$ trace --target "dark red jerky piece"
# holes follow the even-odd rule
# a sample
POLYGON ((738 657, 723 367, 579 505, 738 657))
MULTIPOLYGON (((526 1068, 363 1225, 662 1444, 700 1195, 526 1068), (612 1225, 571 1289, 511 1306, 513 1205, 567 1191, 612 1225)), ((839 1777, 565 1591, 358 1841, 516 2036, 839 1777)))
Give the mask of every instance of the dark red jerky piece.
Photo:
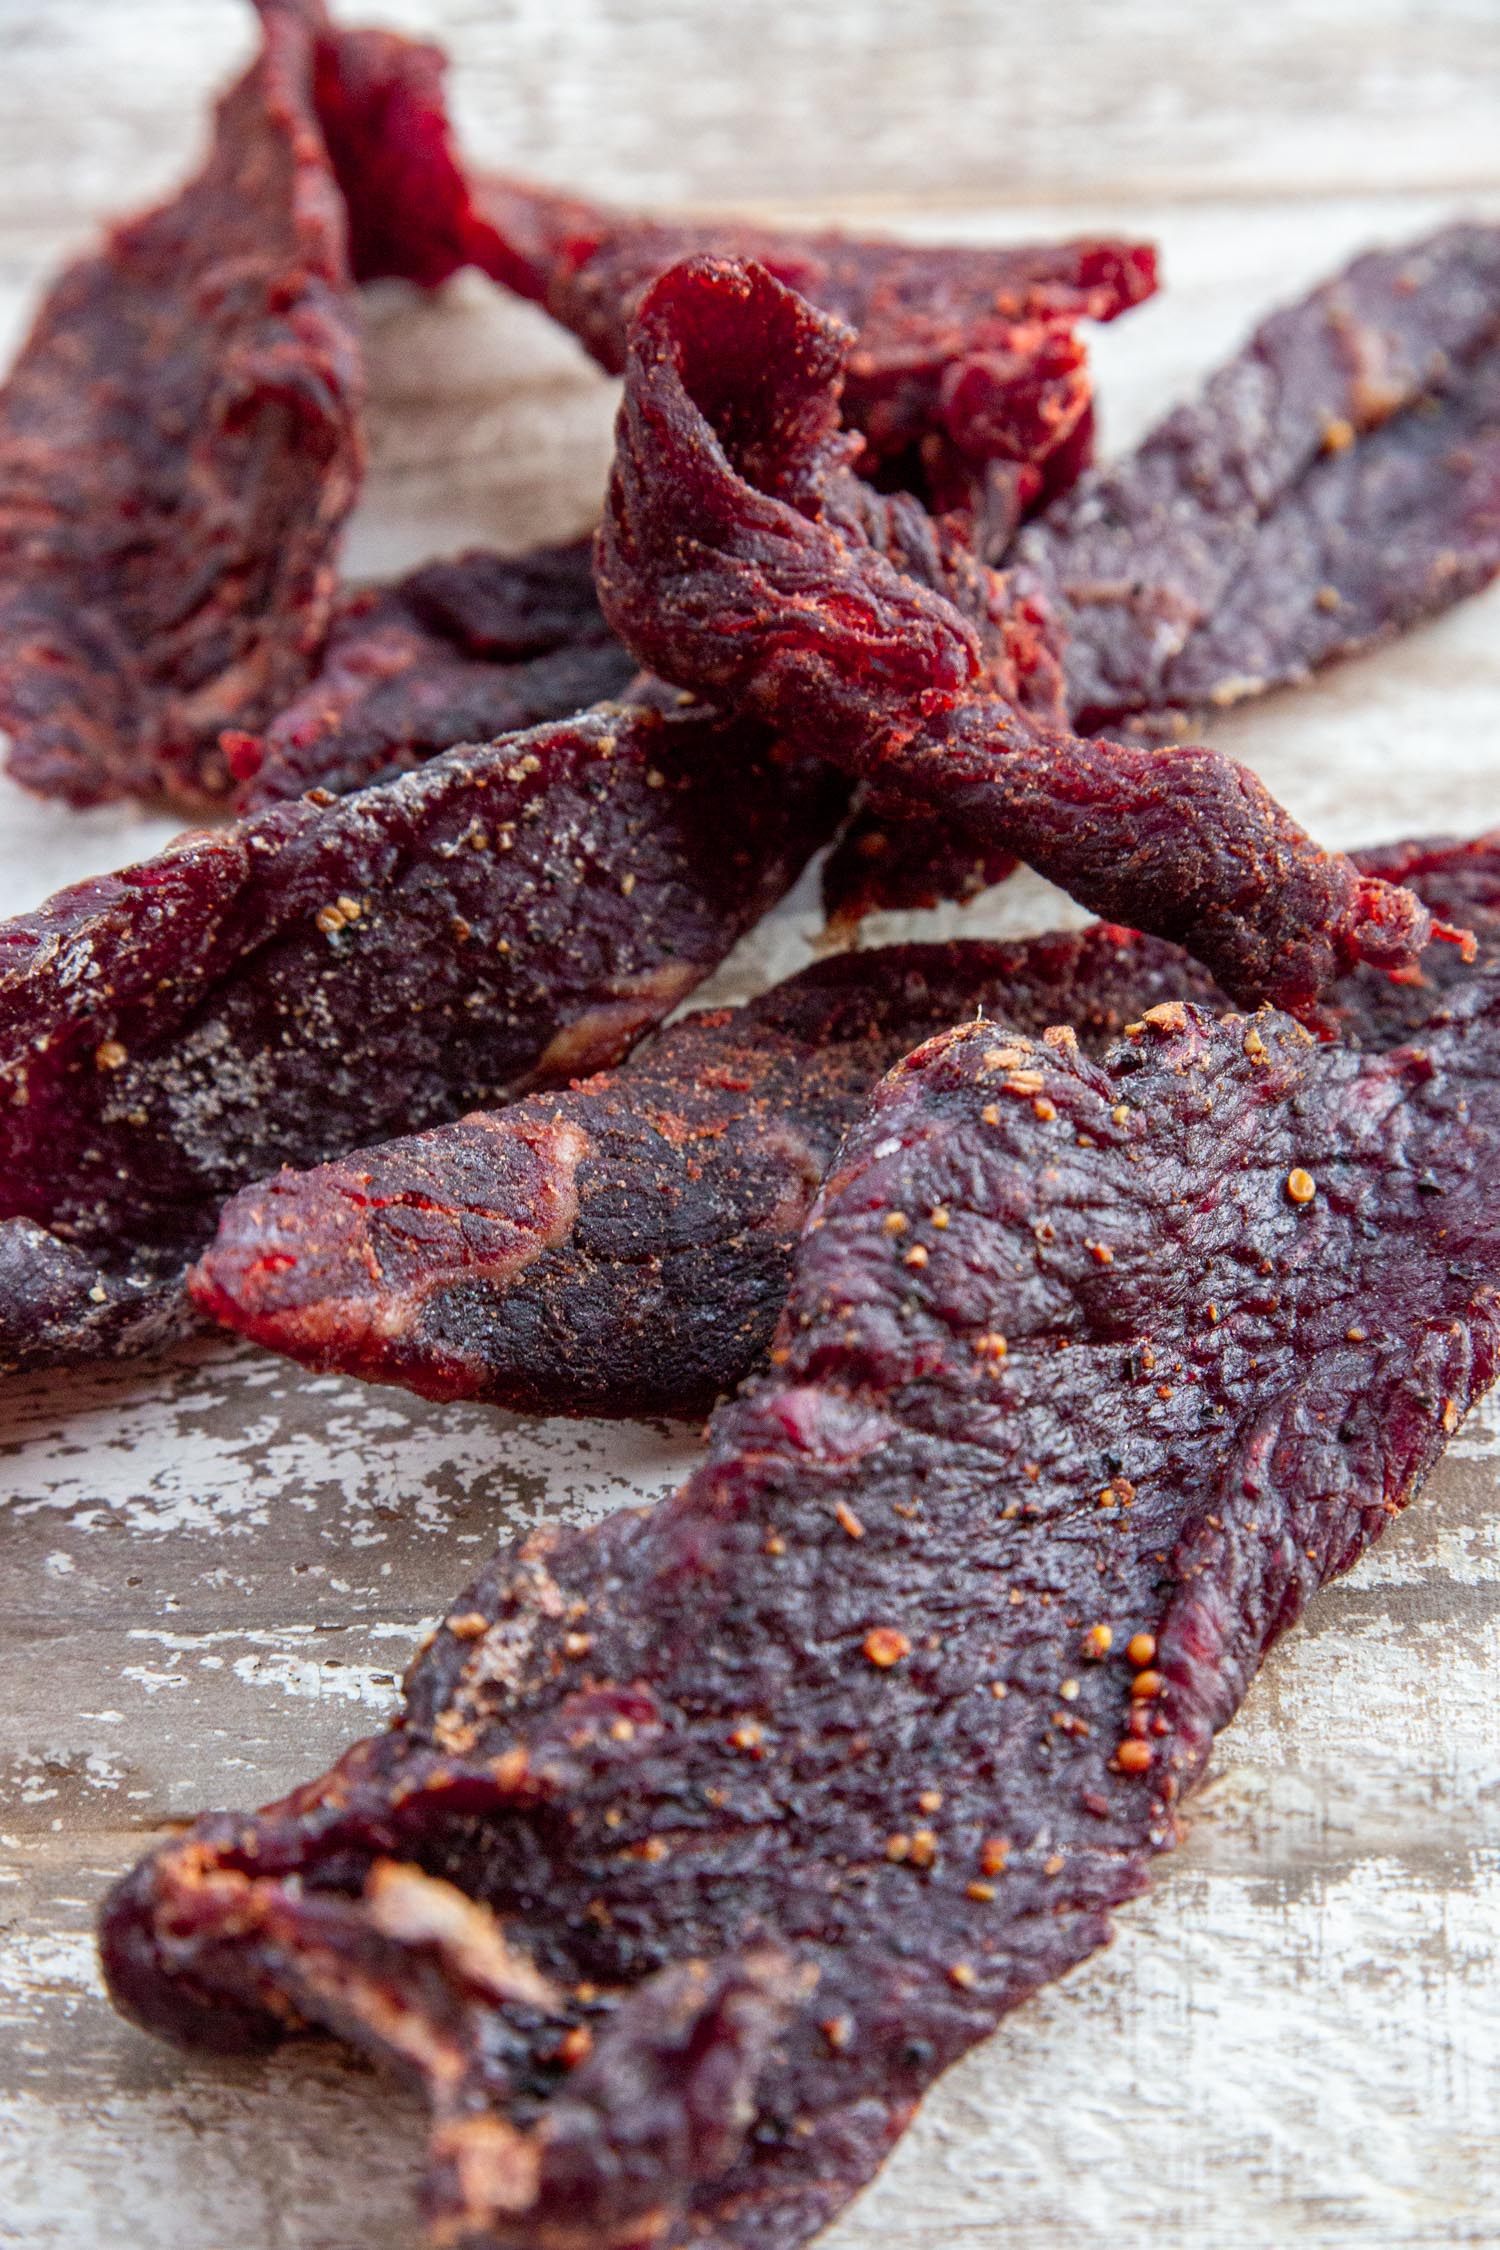
POLYGON ((439 47, 379 29, 335 30, 323 19, 317 47, 315 93, 318 117, 348 212, 350 257, 355 278, 361 283, 391 276, 433 288, 476 257, 476 236, 483 230, 468 183, 453 152, 444 88, 448 60, 439 47))
MULTIPOLYGON (((201 1310, 308 1365, 404 1385, 432 1398, 473 1397, 545 1413, 700 1413, 763 1364, 814 1191, 879 1075, 919 1041, 980 1013, 1025 1034, 1063 1024, 1095 1055, 1153 1007, 1180 1000, 1227 1008, 1208 975, 1176 947, 1106 926, 1006 945, 969 942, 884 948, 817 964, 741 1009, 702 1013, 656 1035, 614 1072, 302 1173, 286 1171, 233 1197, 191 1284, 201 1310)), ((1500 840, 1408 846, 1360 859, 1398 869, 1434 907, 1470 922, 1486 959, 1500 955, 1500 840)), ((1359 970, 1336 992, 1333 1011, 1344 1039, 1380 1051, 1417 1032, 1441 1002, 1438 987, 1359 970)), ((1469 976, 1454 949, 1437 956, 1450 990, 1469 976)))
POLYGON ((1000 849, 981 850, 974 839, 940 816, 924 811, 913 812, 897 798, 882 802, 866 801, 851 819, 825 859, 820 876, 821 900, 829 929, 848 934, 874 912, 926 910, 944 902, 967 903, 1016 871, 1015 854, 1000 849))
POLYGON ((588 541, 512 558, 477 552, 417 570, 392 586, 348 597, 330 633, 318 674, 260 738, 236 735, 225 743, 248 808, 299 796, 315 786, 340 796, 393 776, 461 743, 481 742, 586 709, 623 692, 636 668, 602 620, 593 590, 588 541))
POLYGON ((977 519, 985 552, 995 551, 1037 500, 1065 489, 1088 459, 1092 432, 1091 384, 1076 321, 1112 319, 1154 293, 1156 257, 1149 245, 1105 238, 979 249, 772 229, 734 218, 669 223, 620 212, 513 178, 470 179, 455 153, 445 105, 442 52, 381 32, 330 33, 319 43, 318 110, 349 211, 353 263, 360 280, 392 275, 432 287, 467 262, 544 307, 611 373, 623 368, 629 323, 650 281, 684 256, 709 253, 754 257, 813 302, 861 332, 845 398, 848 417, 867 437, 866 469, 977 519))
POLYGON ((194 804, 223 797, 231 779, 217 745, 222 728, 263 724, 299 688, 316 656, 334 596, 333 545, 359 484, 361 364, 348 306, 343 213, 311 109, 311 29, 300 7, 263 0, 264 52, 220 106, 205 168, 175 199, 112 232, 101 251, 70 266, 46 300, 0 399, 0 722, 11 736, 10 771, 28 787, 81 805, 131 792, 194 804))
POLYGON ((630 323, 652 281, 683 258, 708 254, 754 259, 812 303, 858 332, 845 394, 847 419, 865 435, 867 471, 950 505, 972 507, 989 464, 997 466, 1007 508, 1018 516, 1045 493, 1063 488, 1087 458, 1092 396, 1085 355, 1072 330, 1078 318, 1109 320, 1151 295, 1156 285, 1155 253, 1145 244, 1098 240, 976 249, 777 231, 734 220, 667 223, 605 211, 514 180, 478 182, 475 198, 504 248, 496 277, 540 301, 612 373, 624 368, 630 323))
POLYGON ((950 603, 862 541, 843 495, 849 441, 839 433, 837 399, 846 335, 759 268, 703 259, 675 269, 652 287, 636 326, 597 570, 604 612, 644 664, 726 706, 754 711, 786 736, 909 802, 924 802, 990 848, 1013 851, 1097 913, 1185 944, 1238 1000, 1264 997, 1306 1012, 1359 959, 1392 969, 1414 962, 1432 931, 1413 895, 1362 877, 1345 857, 1318 849, 1247 769, 1202 748, 1147 749, 1077 738, 998 695, 975 631, 950 603))
POLYGON ((759 728, 607 706, 582 718, 444 757, 395 783, 331 804, 280 805, 220 832, 190 837, 155 861, 78 886, 0 930, 0 1239, 0 1366, 91 1356, 121 1311, 126 1341, 180 1295, 184 1268, 210 1237, 222 1199, 283 1161, 313 1164, 367 1140, 612 1063, 688 993, 795 878, 839 811, 821 775, 781 761, 759 728))
POLYGON ((793 2250, 877 2169, 924 2087, 1024 1996, 1092 1951, 1174 1834, 1175 1809, 1274 1639, 1411 1497, 1495 1369, 1500 1343, 1500 971, 1470 976, 1414 1044, 1379 1057, 1322 1045, 1274 1011, 1222 1021, 1170 1004, 1100 1064, 983 1021, 930 1042, 885 1079, 822 1190, 800 1248, 771 1376, 715 1416, 703 1465, 671 1503, 508 1547, 457 1603, 408 1678, 405 1714, 310 1787, 256 1817, 214 1813, 143 1861, 105 1908, 102 1951, 117 2005, 165 2036, 220 2048, 319 2022, 425 2075, 437 2117, 426 2207, 445 2237, 502 2250, 651 2239, 793 2250), (818 1978, 759 2062, 725 2039, 724 2072, 745 2104, 741 2147, 713 2178, 643 2156, 691 2118, 703 2045, 679 2075, 659 2069, 659 1979, 741 1974, 750 1947, 818 1978), (505 1997, 518 1963, 548 1980, 550 2010, 505 1997), (630 2196, 596 2221, 605 2182, 625 2176, 630 2196), (567 2063, 587 2049, 585 2098, 573 2099, 567 2063), (1130 1650, 1151 1636, 1150 1682, 1130 1650))
POLYGON ((1260 326, 1245 348, 1124 460, 1091 478, 1023 536, 1013 558, 1041 589, 1066 632, 1069 700, 1080 727, 1165 731, 1195 710, 1237 702, 1393 636, 1483 586, 1500 568, 1500 227, 1460 223, 1402 248, 1372 253, 1260 326))

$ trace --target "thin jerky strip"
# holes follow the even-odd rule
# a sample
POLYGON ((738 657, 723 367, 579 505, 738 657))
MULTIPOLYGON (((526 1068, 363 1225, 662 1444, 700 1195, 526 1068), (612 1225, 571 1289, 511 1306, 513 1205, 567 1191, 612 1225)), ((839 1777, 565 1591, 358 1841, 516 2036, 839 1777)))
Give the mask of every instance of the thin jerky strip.
POLYGON ((837 397, 848 337, 760 268, 702 259, 675 269, 652 287, 635 329, 597 571, 604 612, 644 664, 731 708, 751 709, 793 739, 908 802, 923 802, 990 847, 1012 850, 1095 912, 1186 945, 1238 1000, 1264 997, 1306 1011, 1358 960, 1395 968, 1415 960, 1433 930, 1412 894, 1361 877, 1346 858, 1318 849, 1247 769, 1198 747, 1154 751, 1077 738, 997 694, 975 631, 950 603, 879 553, 846 503, 848 440, 839 431, 837 397))
POLYGON ((1399 633, 1485 585, 1500 568, 1500 226, 1461 223, 1398 249, 1368 253, 1303 300, 1273 314, 1193 401, 1178 408, 1124 461, 1093 476, 1021 537, 1012 558, 1065 628, 1069 707, 1081 729, 1167 728, 1208 707, 1234 704, 1399 633))
MULTIPOLYGON (((790 1278, 792 1255, 817 1185, 879 1076, 918 1041, 981 1013, 1030 1034, 1065 1023, 1093 1055, 1154 1006, 1181 999, 1227 1008, 1208 976, 1176 947, 1107 926, 1006 945, 975 942, 891 947, 818 963, 741 1009, 699 1013, 656 1035, 613 1072, 301 1173, 288 1170, 233 1197, 190 1283, 200 1310, 310 1366, 403 1385, 431 1398, 470 1397, 546 1413, 700 1413, 762 1365, 790 1278)), ((1474 927, 1486 960, 1500 953, 1500 838, 1399 847, 1360 860, 1398 869, 1430 906, 1474 927)), ((1341 1037, 1375 1050, 1397 1045, 1435 1011, 1439 991, 1360 969, 1335 991, 1333 1009, 1341 1037)), ((1452 984, 1469 973, 1448 948, 1432 964, 1452 984)))
POLYGON ((449 755, 394 783, 330 804, 280 805, 218 833, 196 835, 142 866, 80 885, 0 931, 0 1365, 10 1368, 142 1347, 187 1310, 181 1282, 228 1193, 286 1161, 314 1163, 387 1132, 439 1120, 615 1061, 694 987, 791 882, 838 815, 825 777, 782 760, 758 727, 607 706, 583 718, 449 755))
POLYGON ((361 365, 349 308, 343 212, 311 106, 312 33, 300 7, 263 0, 264 52, 220 106, 204 171, 172 201, 113 232, 101 251, 70 266, 46 300, 0 399, 0 723, 11 735, 10 770, 25 786, 81 805, 132 792, 195 804, 224 796, 231 780, 217 743, 222 728, 259 726, 296 693, 316 657, 335 593, 332 548, 359 484, 361 365))
POLYGON ((143 1862, 105 1909, 102 1952, 116 2004, 162 2035, 224 2049, 314 2022, 408 2064, 427 2085, 435 2120, 425 2200, 435 2239, 490 2250, 655 2243, 794 2250, 872 2176, 929 2083, 1026 1995, 1094 1950, 1176 1832, 1176 1809, 1265 1654, 1319 1584, 1348 1567, 1418 1489, 1500 1354, 1500 971, 1466 978, 1411 1044, 1380 1057, 1324 1046, 1274 1011, 1215 1022, 1181 1002, 1158 1007, 1098 1066, 1062 1031, 1039 1043, 984 1021, 932 1041, 886 1078, 823 1188, 801 1245, 771 1376, 714 1418, 705 1462, 671 1503, 508 1547, 457 1603, 408 1678, 404 1716, 309 1787, 258 1816, 212 1813, 143 1862), (753 1984, 780 2027, 765 2045, 724 2025, 725 1992, 753 1984), (661 2022, 676 2007, 676 2055, 664 2064, 661 2022), (518 1964, 548 1988, 515 1997, 518 1964))
POLYGON ((666 223, 609 209, 514 178, 469 179, 455 154, 445 106, 442 51, 380 32, 326 33, 319 47, 318 109, 349 209, 355 271, 362 280, 394 275, 432 287, 467 262, 549 311, 612 374, 624 368, 629 323, 652 279, 686 255, 714 253, 756 258, 813 302, 860 331, 846 398, 848 416, 866 435, 868 472, 974 516, 985 551, 998 546, 1039 498, 1066 488, 1090 456, 1093 399, 1084 348, 1073 331, 1079 319, 1110 320, 1154 293, 1157 263, 1151 246, 1107 238, 977 249, 765 228, 739 219, 666 223))
POLYGON ((225 746, 247 809, 300 796, 315 787, 341 796, 410 769, 449 749, 577 713, 621 694, 637 668, 604 623, 593 588, 588 540, 508 559, 481 550, 417 570, 389 587, 348 597, 329 635, 317 676, 260 738, 245 734, 227 736, 225 746))

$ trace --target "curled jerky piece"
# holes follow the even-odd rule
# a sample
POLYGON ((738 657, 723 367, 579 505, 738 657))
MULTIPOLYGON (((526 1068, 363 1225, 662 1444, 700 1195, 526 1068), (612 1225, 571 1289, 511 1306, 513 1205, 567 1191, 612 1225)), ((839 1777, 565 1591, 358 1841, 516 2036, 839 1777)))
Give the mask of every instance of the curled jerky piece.
POLYGON ((225 796, 231 779, 217 743, 222 728, 261 725, 298 690, 318 652, 335 591, 331 550, 360 480, 360 358, 349 311, 343 211, 312 109, 312 28, 301 6, 262 0, 263 54, 221 104, 205 169, 173 200, 112 232, 101 251, 70 266, 46 300, 0 399, 0 723, 11 735, 10 771, 28 787, 81 804, 132 792, 195 804, 225 796))
POLYGON ((968 511, 984 552, 996 551, 1039 498, 1065 489, 1088 459, 1092 435, 1091 385, 1077 321, 1113 319, 1154 292, 1156 255, 1149 245, 1106 238, 977 249, 774 229, 735 219, 664 222, 612 210, 514 178, 469 178, 454 152, 443 92, 442 52, 379 32, 326 34, 319 49, 318 109, 349 210, 355 271, 361 279, 395 276, 431 286, 468 262, 545 308, 611 373, 623 368, 629 324, 650 281, 684 256, 709 252, 755 258, 810 300, 859 331, 846 397, 846 412, 866 437, 865 467, 879 479, 924 492, 938 506, 968 511))
POLYGON ((1398 633, 1482 586, 1500 570, 1500 226, 1454 224, 1419 242, 1366 255, 1304 299, 1270 316, 1238 355, 1119 464, 1095 475, 1023 535, 1012 557, 1065 628, 1069 705, 1080 728, 1168 730, 1196 709, 1233 704, 1398 633))
POLYGON ((403 1717, 309 1787, 257 1816, 212 1813, 142 1862, 104 1911, 103 1958, 117 2004, 159 2034, 222 2049, 318 2023, 417 2070, 436 2113, 425 2201, 436 2239, 506 2250, 699 2241, 793 2250, 876 2170, 926 2085, 1024 1996, 1092 1951, 1175 1833, 1176 1807, 1274 1639, 1410 1498, 1494 1370, 1500 1346, 1500 971, 1468 977, 1410 1045, 1380 1056, 1322 1045, 1275 1011, 1215 1022, 1181 1002, 1158 1007, 1102 1063, 982 1020, 927 1044, 885 1079, 825 1183, 801 1243, 771 1376, 715 1416, 704 1463, 672 1502, 509 1546, 457 1602, 408 1678, 403 1717), (742 1992, 771 1955, 779 2029, 767 2044, 723 2023, 725 1989, 742 1992), (695 2132, 708 2081, 725 2090, 711 2157, 695 2132), (680 2033, 670 2062, 658 2027, 670 2002, 680 2033))
POLYGON ((187 1310, 181 1279, 228 1193, 284 1161, 315 1163, 369 1139, 611 1063, 683 998, 792 881, 839 811, 821 774, 782 760, 758 727, 605 706, 585 717, 446 756, 394 783, 336 802, 280 805, 220 832, 190 837, 155 861, 69 889, 0 934, 0 1367, 139 1348, 187 1310))
MULTIPOLYGON (((190 1282, 201 1310, 308 1365, 400 1384, 433 1398, 476 1397, 549 1413, 698 1413, 762 1365, 814 1191, 878 1077, 917 1042, 979 1013, 1029 1034, 1066 1024, 1088 1054, 1101 1052, 1131 1021, 1172 1000, 1228 1007, 1206 973, 1176 947, 1108 926, 1014 943, 895 946, 818 963, 741 1009, 699 1013, 654 1036, 615 1071, 300 1173, 287 1170, 234 1196, 190 1282)), ((1360 860, 1398 871, 1432 907, 1474 927, 1485 959, 1500 955, 1500 838, 1404 846, 1360 860)), ((1341 1037, 1369 1048, 1390 1048, 1433 1016, 1439 989, 1358 970, 1332 998, 1341 1037)), ((1469 974, 1448 948, 1432 964, 1452 984, 1469 974)))
POLYGON ((1318 849, 1247 769, 1202 748, 1147 749, 1078 738, 998 694, 977 634, 952 603, 880 552, 846 502, 848 441, 839 431, 837 398, 848 336, 761 268, 705 258, 674 269, 652 287, 636 324, 597 570, 604 612, 644 664, 730 707, 752 710, 795 740, 908 802, 925 802, 989 847, 1013 851, 1097 913, 1185 944, 1238 1000, 1264 997, 1306 1011, 1358 960, 1394 967, 1413 962, 1432 933, 1430 919, 1410 893, 1361 876, 1346 858, 1318 849))
POLYGON ((296 797, 317 786, 339 796, 387 779, 459 744, 478 742, 579 712, 621 693, 636 668, 604 623, 593 588, 589 540, 509 558, 480 551, 419 569, 390 587, 349 596, 332 628, 317 675, 262 736, 232 735, 224 743, 248 809, 296 797))

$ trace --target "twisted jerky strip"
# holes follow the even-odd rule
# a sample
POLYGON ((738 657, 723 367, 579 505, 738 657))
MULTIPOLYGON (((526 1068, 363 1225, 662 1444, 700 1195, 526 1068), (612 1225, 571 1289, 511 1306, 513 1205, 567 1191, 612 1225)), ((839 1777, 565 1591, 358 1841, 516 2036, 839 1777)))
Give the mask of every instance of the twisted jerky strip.
POLYGON ((1011 558, 1065 631, 1068 705, 1081 729, 1181 731, 1190 712, 1233 704, 1395 635, 1485 585, 1500 568, 1500 227, 1464 222, 1397 249, 1367 254, 1302 300, 1272 315, 1227 365, 1120 463, 1091 477, 1022 536, 1011 558))
POLYGON ((0 1368, 142 1349, 189 1316, 182 1274, 210 1236, 224 1196, 285 1160, 314 1163, 383 1133, 441 1119, 614 1061, 686 995, 787 887, 839 815, 823 773, 783 760, 756 725, 608 705, 584 717, 446 756, 399 780, 343 800, 279 805, 221 831, 189 837, 152 862, 76 886, 0 932, 0 1368))
MULTIPOLYGON (((818 1184, 879 1076, 918 1041, 981 1013, 1031 1035, 1065 1023, 1094 1055, 1155 1006, 1178 999, 1227 1008, 1211 979, 1175 946, 1107 926, 1013 943, 895 946, 818 963, 742 1008, 699 1013, 654 1036, 614 1071, 300 1173, 287 1170, 232 1197, 189 1283, 201 1311, 304 1364, 403 1385, 431 1398, 473 1397, 542 1413, 699 1413, 761 1366, 785 1295, 794 1248, 818 1184)), ((1500 838, 1409 846, 1359 857, 1366 872, 1396 868, 1430 907, 1473 926, 1486 960, 1500 954, 1500 838)), ((1361 969, 1336 988, 1331 1006, 1343 1039, 1382 1050, 1411 1035, 1439 1006, 1438 988, 1361 969)), ((1432 962, 1451 985, 1469 974, 1448 949, 1432 962)))
POLYGON ((604 612, 644 664, 731 707, 753 710, 792 738, 909 802, 924 802, 991 846, 1014 851, 1097 913, 1185 944, 1238 1000, 1264 996, 1305 1012, 1360 959, 1393 968, 1412 962, 1433 933, 1430 919, 1410 894, 1361 876, 1346 858, 1318 849, 1246 769, 1201 748, 1150 750, 1076 738, 997 695, 975 630, 947 599, 898 568, 871 542, 849 497, 849 440, 839 432, 837 397, 848 337, 762 269, 706 258, 672 270, 648 293, 635 330, 597 571, 604 612))
POLYGON ((192 2045, 242 2047, 316 2024, 402 2063, 424 2083, 435 2115, 424 2201, 435 2241, 477 2250, 619 2250, 642 2243, 795 2250, 872 2176, 930 2081, 1030 1992, 1092 1952, 1175 1834, 1176 1807, 1271 1645, 1319 1585, 1350 1565, 1418 1489, 1500 1355, 1500 971, 1468 977, 1410 1045, 1380 1057, 1324 1046, 1274 1011, 1216 1022, 1177 1001, 1159 1007, 1099 1066, 1062 1031, 1038 1043, 982 1021, 927 1044, 885 1079, 823 1188, 800 1246, 771 1375, 714 1417, 704 1463, 672 1502, 509 1546, 458 1601, 408 1678, 402 1718, 260 1816, 212 1813, 142 1862, 105 1908, 102 1955, 116 2003, 152 2030, 192 2045))
POLYGON ((296 692, 316 656, 334 597, 333 545, 356 492, 363 460, 357 422, 363 375, 349 308, 343 212, 312 107, 312 38, 304 9, 287 0, 262 0, 263 53, 219 107, 209 157, 200 175, 168 203, 114 230, 100 251, 71 265, 47 297, 0 398, 0 723, 11 735, 10 770, 25 786, 82 804, 133 792, 194 805, 225 796, 231 779, 217 744, 222 728, 259 726, 296 692))

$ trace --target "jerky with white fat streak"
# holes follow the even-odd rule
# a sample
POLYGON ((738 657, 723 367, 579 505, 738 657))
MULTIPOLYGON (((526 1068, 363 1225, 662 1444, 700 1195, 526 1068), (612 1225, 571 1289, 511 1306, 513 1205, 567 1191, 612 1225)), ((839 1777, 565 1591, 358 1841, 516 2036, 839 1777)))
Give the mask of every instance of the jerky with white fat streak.
MULTIPOLYGON (((877 1078, 918 1041, 981 1013, 1033 1035, 1063 1023, 1096 1055, 1155 1004, 1184 999, 1226 1009, 1210 977, 1176 947, 1108 926, 1014 942, 887 947, 818 963, 742 1008, 700 1012, 655 1035, 614 1071, 299 1173, 288 1169, 235 1195, 190 1282, 199 1308, 253 1339, 314 1367, 402 1385, 432 1398, 470 1397, 542 1413, 699 1413, 763 1364, 812 1196, 877 1078)), ((1396 871, 1435 909, 1473 927, 1485 959, 1500 953, 1500 842, 1489 836, 1468 844, 1410 844, 1359 857, 1367 870, 1396 871)), ((1440 987, 1467 974, 1455 950, 1443 949, 1414 984, 1360 969, 1334 992, 1332 1010, 1342 1038, 1375 1049, 1396 1045, 1432 1014, 1440 987)))
POLYGON ((391 1131, 431 1122, 611 1063, 686 996, 787 887, 838 817, 839 801, 819 772, 781 759, 765 731, 703 715, 605 706, 581 718, 445 755, 403 779, 333 802, 277 805, 222 831, 190 836, 151 862, 75 886, 0 932, 0 1367, 144 1348, 187 1313, 182 1274, 209 1238, 224 1197, 285 1161, 313 1163, 391 1131))

